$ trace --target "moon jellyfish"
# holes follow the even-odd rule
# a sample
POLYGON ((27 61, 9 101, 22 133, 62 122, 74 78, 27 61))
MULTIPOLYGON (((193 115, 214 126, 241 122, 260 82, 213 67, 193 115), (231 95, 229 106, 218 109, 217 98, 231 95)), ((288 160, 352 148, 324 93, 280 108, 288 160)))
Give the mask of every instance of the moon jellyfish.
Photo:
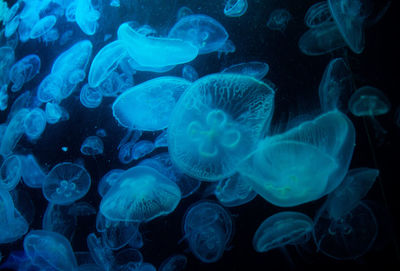
POLYGON ((37 94, 38 99, 42 102, 51 102, 58 103, 62 100, 62 96, 61 91, 62 91, 64 82, 63 83, 63 78, 57 74, 50 74, 44 78, 41 82, 38 87, 37 94))
MULTIPOLYGON (((4 157, 10 155, 13 151, 18 142, 22 136, 24 131, 24 122, 26 117, 29 112, 29 110, 25 108, 22 108, 15 113, 12 117, 8 124, 2 137, 0 148, 0 154, 4 157)), ((9 115, 11 115, 11 109, 9 115)))
POLYGON ((57 103, 48 102, 45 107, 46 121, 50 124, 54 124, 60 121, 68 120, 69 119, 69 115, 67 111, 57 103))
POLYGON ((7 85, 2 85, 4 86, 0 87, 0 111, 4 111, 8 106, 8 98, 7 89, 7 85))
POLYGON ((228 34, 224 27, 220 23, 214 19, 206 15, 190 15, 182 18, 172 27, 168 35, 169 38, 180 39, 184 41, 189 42, 198 48, 198 54, 207 54, 215 51, 222 47, 228 38, 228 34))
POLYGON ((26 117, 24 121, 24 130, 26 135, 32 140, 38 139, 44 131, 46 126, 46 114, 42 109, 38 108, 35 108, 29 112, 26 117))
POLYGON ((218 54, 218 58, 219 60, 222 54, 227 55, 229 53, 234 53, 236 51, 236 47, 234 43, 230 40, 228 38, 224 44, 224 45, 217 50, 218 54))
POLYGON ((349 170, 343 182, 332 192, 328 196, 328 198, 325 204, 330 217, 334 219, 339 219, 344 216, 356 207, 360 202, 363 197, 365 197, 368 192, 374 183, 376 179, 379 174, 379 170, 375 169, 365 168, 358 168, 349 170))
POLYGON ((283 207, 294 206, 317 199, 333 191, 343 180, 347 172, 352 156, 355 144, 355 130, 353 125, 346 115, 338 111, 332 111, 321 115, 310 121, 306 121, 284 133, 265 138, 253 156, 240 166, 239 172, 248 177, 254 190, 265 199, 275 205, 283 207))
POLYGON ((232 220, 228 212, 222 207, 214 202, 204 201, 200 201, 189 207, 185 215, 183 225, 184 234, 189 244, 189 246, 193 254, 200 260, 206 263, 210 263, 218 261, 222 256, 231 238, 232 232, 232 220))
POLYGON ((172 113, 168 130, 168 146, 172 160, 177 167, 190 176, 203 180, 216 181, 230 176, 237 170, 237 166, 254 150, 270 121, 273 110, 274 91, 267 85, 251 77, 233 74, 214 74, 202 78, 193 83, 185 92, 179 100, 172 113))
POLYGON ((86 138, 85 139, 82 144, 80 149, 81 153, 87 156, 92 156, 102 154, 104 150, 104 145, 102 140, 97 136, 90 136, 86 138))
POLYGON ((102 242, 102 238, 98 238, 95 234, 96 233, 90 233, 87 237, 87 246, 89 250, 90 255, 93 260, 97 265, 102 267, 102 269, 107 270, 114 270, 112 269, 111 269, 113 264, 114 264, 115 259, 113 254, 111 250, 105 246, 103 240, 102 242))
POLYGON ((218 182, 218 184, 215 189, 214 193, 217 198, 221 204, 227 207, 233 207, 243 205, 249 202, 255 198, 257 194, 252 188, 251 184, 246 177, 236 173, 236 174, 228 178, 222 180, 218 182))
POLYGON ((327 23, 333 22, 333 19, 327 2, 326 1, 322 1, 314 4, 307 10, 304 20, 305 24, 310 28, 315 28, 327 23))
POLYGON ((40 188, 46 176, 46 175, 32 154, 27 154, 29 155, 23 155, 19 156, 22 164, 21 173, 23 181, 28 187, 35 188, 40 188))
POLYGON ((369 11, 364 6, 365 4, 363 0, 327 0, 333 18, 336 23, 339 30, 347 44, 353 52, 359 54, 363 51, 365 42, 364 37, 364 33, 365 19, 370 15, 365 13, 369 11))
POLYGON ((241 63, 233 65, 221 71, 221 73, 232 73, 245 75, 253 77, 259 80, 263 79, 267 74, 269 70, 269 66, 267 63, 255 61, 250 62, 242 63, 241 63))
POLYGON ((190 43, 179 37, 175 37, 163 38, 147 36, 142 35, 129 26, 128 23, 122 23, 118 29, 118 39, 124 42, 129 55, 136 62, 141 66, 150 67, 162 67, 185 63, 190 61, 196 58, 198 53, 198 49, 190 43))
POLYGON ((313 221, 308 216, 298 212, 285 211, 274 214, 263 221, 256 231, 253 238, 253 247, 258 252, 266 252, 272 249, 306 242, 313 229, 313 221))
POLYGON ((165 130, 157 136, 154 142, 154 144, 155 148, 166 147, 168 146, 167 137, 168 139, 168 134, 167 129, 165 130))
POLYGON ((276 10, 272 11, 270 15, 267 23, 267 27, 272 30, 274 30, 284 32, 289 22, 292 18, 292 16, 287 9, 274 9, 276 10))
POLYGON ((90 36, 90 35, 94 35, 98 26, 97 22, 100 17, 100 12, 97 10, 95 8, 92 4, 92 0, 77 0, 76 8, 75 17, 76 22, 82 31, 86 34, 90 36))
POLYGON ((48 201, 55 204, 68 205, 81 198, 86 195, 90 187, 91 179, 86 169, 79 165, 67 162, 56 164, 48 174, 46 178, 43 183, 42 190, 43 194, 48 201))
POLYGON ((391 106, 390 102, 381 90, 371 86, 365 86, 360 88, 355 92, 354 92, 349 101, 348 106, 351 113, 356 116, 375 116, 385 114, 388 112, 391 106))
POLYGON ((336 58, 331 60, 325 70, 319 86, 319 96, 321 108, 323 112, 327 112, 333 110, 339 110, 345 113, 347 112, 347 106, 353 87, 353 83, 351 71, 349 67, 343 59, 344 58, 336 58))
POLYGON ((32 28, 30 33, 30 37, 31 39, 35 39, 42 36, 53 28, 53 27, 56 23, 57 19, 56 16, 52 15, 50 15, 45 17, 44 17, 35 23, 32 28))
POLYGON ((226 0, 224 10, 224 14, 229 17, 239 17, 243 15, 247 10, 248 6, 247 0, 226 0))
POLYGON ((14 83, 11 89, 14 93, 18 91, 22 88, 23 84, 29 81, 35 77, 39 72, 41 64, 40 58, 34 54, 26 56, 17 62, 11 67, 9 75, 10 75, 10 80, 14 83))
POLYGON ((6 38, 10 38, 11 36, 15 34, 19 26, 20 22, 20 17, 21 16, 17 15, 10 21, 5 25, 4 37, 6 38))
POLYGON ((29 225, 25 218, 21 215, 19 211, 15 208, 13 200, 9 192, 2 189, 0 189, 0 244, 5 244, 10 243, 22 237, 29 229, 29 225))
POLYGON ((115 259, 112 270, 135 270, 140 271, 144 270, 149 271, 147 270, 152 270, 156 271, 156 269, 151 269, 145 268, 147 269, 142 269, 143 261, 143 256, 139 250, 131 248, 126 248, 116 253, 115 258, 115 259))
POLYGON ((338 218, 331 218, 324 204, 320 209, 314 220, 314 224, 313 237, 316 245, 319 251, 332 258, 340 260, 355 259, 363 255, 370 250, 377 236, 377 221, 371 210, 365 203, 361 202, 348 213, 338 218))
POLYGON ((191 82, 193 82, 199 78, 198 74, 194 67, 190 65, 184 65, 184 67, 182 69, 182 77, 187 80, 191 82))
POLYGON ((99 137, 103 138, 107 136, 107 133, 105 129, 100 129, 96 130, 96 135, 99 137))
POLYGON ((181 271, 185 270, 187 263, 187 259, 185 255, 181 254, 177 254, 169 257, 162 262, 158 270, 161 271, 181 271))
POLYGON ((133 128, 145 131, 152 131, 161 130, 167 127, 172 111, 181 95, 191 84, 190 82, 181 78, 167 76, 169 77, 158 77, 135 86, 124 92, 115 100, 112 107, 114 116, 116 119, 122 126, 133 129, 133 128))
POLYGON ((101 178, 99 183, 97 187, 99 195, 102 197, 106 194, 109 189, 116 183, 124 171, 125 170, 119 169, 113 169, 109 171, 101 178))
POLYGON ((34 265, 38 266, 42 270, 48 270, 52 269, 61 270, 74 270, 77 266, 77 262, 70 243, 65 237, 60 234, 53 232, 41 230, 32 230, 25 236, 23 244, 24 250, 27 255, 31 260, 34 265))
POLYGON ((166 215, 174 211, 181 198, 181 193, 178 186, 152 168, 142 166, 138 166, 129 169, 122 174, 117 182, 113 185, 102 199, 100 205, 100 212, 108 219, 115 221, 148 222, 162 215, 166 215))
POLYGON ((11 47, 5 46, 1 47, 0 48, 0 87, 4 86, 2 85, 7 85, 10 79, 9 78, 9 72, 15 60, 14 51, 11 47))
POLYGON ((69 239, 72 239, 76 231, 77 219, 75 216, 69 214, 69 210, 70 206, 57 205, 55 204, 49 203, 44 213, 42 221, 42 229, 48 231, 58 233, 64 236, 69 239))
POLYGON ((85 84, 82 88, 80 94, 80 98, 81 104, 87 108, 96 108, 101 104, 103 97, 101 92, 99 88, 92 88, 87 84, 85 84))
POLYGON ((20 156, 12 155, 8 157, 2 162, 0 169, 0 189, 4 190, 9 191, 13 190, 17 185, 19 183, 21 176, 22 166, 21 159, 18 157, 20 156))

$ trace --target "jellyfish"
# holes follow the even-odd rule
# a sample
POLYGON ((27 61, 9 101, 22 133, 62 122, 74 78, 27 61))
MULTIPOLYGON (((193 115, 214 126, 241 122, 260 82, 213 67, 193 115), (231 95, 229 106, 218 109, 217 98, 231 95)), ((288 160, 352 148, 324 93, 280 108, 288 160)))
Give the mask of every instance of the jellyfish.
POLYGON ((200 260, 206 263, 210 263, 218 261, 222 256, 232 236, 232 221, 228 212, 218 204, 210 201, 200 201, 189 207, 184 217, 183 224, 183 228, 185 237, 193 254, 200 260))
POLYGON ((97 21, 99 20, 100 16, 100 12, 97 10, 95 8, 92 4, 92 0, 77 0, 76 6, 75 17, 76 22, 82 31, 87 35, 94 35, 97 29, 98 25, 97 21))
POLYGON ((225 2, 224 13, 226 16, 231 17, 239 17, 243 15, 247 10, 248 6, 247 0, 226 0, 225 2))
POLYGON ((63 99, 62 94, 61 92, 64 86, 63 87, 64 82, 62 77, 56 74, 50 74, 44 78, 41 82, 38 87, 37 94, 38 99, 42 102, 51 102, 58 103, 63 99))
POLYGON ((218 182, 218 184, 215 189, 214 193, 217 198, 221 204, 227 207, 233 207, 243 205, 249 202, 255 198, 257 194, 252 188, 251 184, 246 177, 236 173, 236 174, 228 178, 222 180, 218 182))
POLYGON ((192 44, 198 49, 198 54, 207 54, 215 51, 222 47, 228 38, 228 34, 224 27, 220 23, 214 19, 206 15, 196 14, 198 15, 192 15, 186 16, 180 19, 170 30, 168 36, 170 38, 183 40, 192 44))
POLYGON ((152 131, 161 130, 167 127, 170 119, 170 116, 179 98, 182 94, 191 84, 190 82, 181 78, 168 76, 158 77, 135 86, 122 93, 114 102, 112 107, 113 111, 113 115, 122 126, 132 129, 134 128, 145 131, 152 131))
POLYGON ((332 258, 340 260, 344 260, 355 259, 363 255, 370 250, 377 236, 377 222, 375 216, 370 208, 366 204, 361 201, 349 212, 338 218, 331 218, 325 204, 322 206, 314 219, 314 226, 313 235, 314 241, 319 251, 332 258))
POLYGON ((233 74, 214 74, 202 78, 193 83, 185 92, 179 100, 171 116, 168 131, 168 147, 172 160, 176 166, 186 174, 197 179, 211 181, 216 181, 230 176, 237 170, 237 166, 256 148, 262 134, 269 125, 273 109, 274 91, 267 85, 251 77, 233 74))
POLYGON ((154 149, 154 143, 151 141, 145 140, 141 140, 134 144, 134 145, 132 148, 132 156, 133 160, 137 160, 151 153, 154 149))
POLYGON ((43 194, 48 201, 55 204, 66 205, 70 204, 86 195, 90 187, 91 182, 91 178, 86 169, 79 165, 67 162, 63 162, 56 165, 48 174, 46 178, 43 183, 42 190, 43 194))
POLYGON ((85 139, 81 146, 81 153, 88 156, 92 156, 102 154, 104 150, 104 145, 102 140, 97 136, 90 136, 86 138, 85 139))
POLYGON ((315 28, 327 23, 333 22, 333 19, 327 2, 326 1, 322 1, 314 4, 307 10, 304 20, 305 24, 310 28, 315 28))
POLYGON ((167 139, 168 135, 167 129, 165 130, 163 130, 156 138, 154 142, 154 147, 157 148, 163 147, 167 147, 168 145, 167 139))
POLYGON ((333 191, 343 180, 347 172, 353 153, 355 142, 355 128, 347 116, 339 111, 332 111, 322 114, 311 121, 306 121, 284 133, 265 138, 263 143, 260 143, 258 149, 249 160, 240 165, 239 172, 248 177, 254 190, 265 199, 275 205, 283 207, 294 206, 317 199, 333 191))
POLYGON ((345 113, 347 112, 347 106, 353 87, 351 71, 345 61, 341 58, 336 58, 331 60, 326 68, 320 83, 319 88, 319 95, 321 108, 323 112, 327 112, 333 110, 339 110, 345 113))
POLYGON ((194 67, 190 65, 184 65, 182 69, 182 77, 187 80, 191 82, 193 82, 199 78, 198 74, 194 67))
POLYGON ((109 171, 101 178, 97 188, 98 188, 98 192, 101 197, 103 197, 108 191, 118 180, 124 171, 125 170, 119 169, 113 169, 109 171))
POLYGON ((360 202, 366 195, 374 183, 376 179, 379 174, 379 170, 375 169, 365 168, 357 168, 355 169, 349 170, 343 182, 332 192, 328 196, 327 200, 325 204, 327 211, 329 215, 332 219, 339 219, 347 214, 357 206, 360 202))
POLYGON ((5 26, 5 30, 4 35, 6 38, 10 38, 13 34, 15 34, 19 26, 20 22, 20 16, 18 15, 16 15, 13 19, 8 22, 7 23, 5 26))
POLYGON ((166 215, 174 211, 181 198, 181 193, 177 185, 155 170, 151 168, 143 166, 137 166, 131 168, 122 174, 117 182, 113 185, 102 199, 100 205, 100 212, 108 219, 115 221, 148 222, 162 215, 166 215))
POLYGON ((29 155, 23 155, 19 156, 22 165, 21 169, 21 173, 23 181, 28 187, 35 188, 40 188, 46 176, 46 175, 36 160, 36 158, 31 154, 27 154, 29 155))
POLYGON ((25 236, 23 244, 24 250, 27 255, 31 260, 33 264, 39 267, 43 270, 51 269, 62 270, 74 270, 77 266, 77 261, 76 259, 70 243, 63 235, 53 232, 42 230, 32 230, 25 236))
POLYGON ((0 244, 5 244, 10 243, 22 237, 29 229, 29 225, 25 218, 21 215, 19 211, 15 208, 13 200, 9 192, 0 188, 0 244))
POLYGON ((102 239, 103 238, 99 238, 94 234, 96 233, 90 233, 87 237, 87 246, 89 250, 90 255, 94 261, 98 266, 100 266, 106 270, 112 270, 111 268, 115 262, 115 258, 111 250, 104 245, 102 239))
POLYGON ((17 185, 19 182, 21 177, 22 167, 21 159, 16 155, 12 155, 8 157, 2 162, 0 169, 0 189, 4 190, 9 191, 13 190, 17 185))
POLYGON ((8 105, 8 98, 7 89, 7 85, 2 85, 4 86, 0 87, 0 111, 3 111, 7 109, 8 105))
POLYGON ((181 271, 185 270, 187 263, 187 259, 185 255, 181 254, 176 254, 169 257, 162 262, 158 270, 161 271, 181 271))
POLYGON ((229 67, 221 71, 221 73, 231 73, 240 74, 244 75, 251 76, 259 80, 263 79, 267 74, 269 70, 269 66, 267 63, 256 61, 251 61, 253 62, 249 62, 232 65, 229 67))
POLYGON ((74 216, 86 216, 95 215, 97 212, 97 210, 90 204, 86 202, 82 201, 80 202, 75 202, 71 205, 69 206, 68 210, 68 214, 74 216))
POLYGON ((103 97, 101 92, 99 88, 92 88, 87 84, 85 84, 82 88, 80 94, 80 98, 81 104, 87 108, 96 108, 101 104, 103 97))
POLYGON ((273 249, 283 247, 287 245, 291 245, 300 244, 306 242, 309 238, 313 229, 313 221, 306 215, 298 212, 286 211, 277 213, 269 217, 262 222, 256 231, 253 238, 253 247, 258 252, 266 252, 273 249))
POLYGON ((159 68, 188 62, 197 57, 198 52, 198 48, 183 39, 176 37, 161 38, 142 35, 129 26, 128 23, 122 23, 118 29, 118 39, 124 42, 129 56, 137 63, 142 66, 159 68))
POLYGON ((222 54, 226 55, 230 53, 234 53, 236 51, 236 47, 234 43, 229 39, 217 50, 218 54, 218 58, 219 60, 222 54))
POLYGON ((178 21, 182 18, 186 16, 192 15, 193 13, 193 11, 189 8, 185 6, 180 7, 177 13, 177 21, 178 21))
POLYGON ((74 0, 76 1, 71 1, 65 8, 65 16, 67 21, 70 22, 76 22, 76 10, 78 1, 74 0))
POLYGON ((17 62, 11 67, 10 72, 10 80, 14 83, 11 89, 14 93, 18 91, 22 88, 23 84, 29 81, 33 78, 39 73, 41 62, 39 57, 35 54, 31 54, 26 56, 17 62))
POLYGON ((272 11, 269 17, 267 24, 268 29, 279 31, 283 33, 292 17, 288 10, 284 9, 274 9, 276 10, 272 11))
MULTIPOLYGON (((5 157, 11 154, 23 134, 24 130, 24 122, 26 117, 30 110, 23 108, 14 113, 11 119, 8 124, 2 137, 0 148, 0 154, 5 157)), ((10 111, 9 116, 12 115, 10 111)))
POLYGON ((9 78, 9 72, 13 64, 15 59, 14 52, 13 48, 6 46, 2 46, 4 47, 0 47, 0 86, 7 85, 10 79, 9 78))
MULTIPOLYGON (((125 248, 117 253, 116 252, 114 265, 112 270, 145 270, 142 269, 143 261, 143 256, 139 250, 132 248, 125 248)), ((156 270, 155 268, 154 271, 156 270)))
POLYGON ((57 20, 56 16, 52 15, 50 15, 42 18, 34 24, 31 30, 30 35, 30 39, 34 39, 38 38, 42 36, 52 29, 55 24, 56 24, 57 20))
POLYGON ((28 138, 32 140, 38 139, 44 131, 46 126, 46 114, 42 109, 38 108, 33 108, 27 115, 24 121, 24 131, 28 138))
POLYGON ((71 240, 74 235, 76 230, 77 220, 75 216, 69 214, 69 206, 58 205, 50 203, 48 203, 47 207, 44 213, 42 221, 42 229, 48 231, 55 232, 60 234, 71 240))
POLYGON ((69 114, 66 110, 66 109, 62 107, 58 104, 57 103, 47 102, 45 108, 46 119, 47 123, 52 124, 54 124, 60 121, 64 121, 69 119, 69 114))

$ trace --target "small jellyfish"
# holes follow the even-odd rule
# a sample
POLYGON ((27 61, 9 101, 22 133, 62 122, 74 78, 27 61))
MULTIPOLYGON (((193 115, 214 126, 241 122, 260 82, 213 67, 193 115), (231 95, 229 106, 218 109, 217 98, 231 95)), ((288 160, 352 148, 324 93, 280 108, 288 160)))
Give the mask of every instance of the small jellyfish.
POLYGON ((182 69, 182 77, 187 80, 191 82, 193 82, 199 78, 199 76, 197 72, 193 66, 189 65, 184 65, 182 69))
POLYGON ((281 31, 279 32, 284 32, 289 22, 292 18, 292 16, 287 9, 275 9, 275 10, 271 12, 270 16, 267 23, 267 27, 272 30, 281 31))
POLYGON ((98 129, 96 132, 96 134, 98 137, 102 137, 103 138, 107 136, 107 133, 105 129, 98 129))
POLYGON ((115 221, 148 222, 162 215, 166 215, 174 211, 181 198, 181 193, 177 185, 155 170, 151 168, 143 166, 137 166, 131 168, 122 174, 117 182, 113 185, 102 199, 100 205, 100 212, 108 219, 115 221))
POLYGON ((96 108, 101 104, 103 97, 102 93, 101 93, 100 89, 91 87, 87 84, 85 84, 82 88, 80 94, 80 100, 82 105, 88 108, 96 108))
POLYGON ((98 188, 98 192, 101 197, 103 197, 113 185, 117 182, 119 178, 124 172, 124 170, 120 169, 113 169, 109 171, 101 178, 97 188, 98 188))
POLYGON ((238 166, 256 147, 263 132, 269 125, 273 109, 274 91, 262 82, 257 80, 252 77, 234 74, 214 74, 202 78, 193 83, 184 93, 177 103, 171 116, 168 131, 168 147, 172 160, 177 167, 188 175, 202 180, 215 181, 228 177, 236 171, 238 166))
POLYGON ((243 15, 247 10, 248 6, 247 0, 226 0, 225 2, 224 13, 226 16, 231 17, 239 17, 243 15))
POLYGON ((199 49, 198 54, 207 54, 215 51, 222 47, 228 38, 228 34, 226 30, 219 22, 212 18, 206 15, 197 14, 183 17, 172 27, 168 35, 169 38, 179 39, 184 41, 189 42, 199 49))
POLYGON ((40 37, 45 34, 52 29, 55 24, 56 24, 57 20, 56 16, 52 15, 50 15, 45 17, 44 17, 35 23, 32 28, 30 34, 30 38, 33 39, 40 37))
POLYGON ((286 245, 303 243, 308 240, 313 229, 313 221, 308 216, 298 212, 285 211, 274 214, 263 221, 256 231, 253 238, 253 247, 258 252, 266 252, 273 249, 286 246, 286 245))
POLYGON ((93 260, 97 265, 102 267, 102 270, 112 270, 112 267, 115 261, 115 259, 112 250, 111 250, 105 246, 103 240, 102 242, 102 238, 98 238, 95 234, 96 233, 90 233, 87 237, 87 246, 89 250, 90 255, 93 260))
POLYGON ((98 155, 102 154, 104 150, 104 145, 102 140, 97 136, 90 136, 86 138, 85 139, 82 144, 80 149, 81 153, 87 156, 91 156, 98 155))
POLYGON ((181 254, 177 254, 169 257, 162 262, 158 270, 161 271, 181 271, 185 270, 187 263, 187 259, 185 255, 181 254))
POLYGON ((21 177, 22 167, 21 159, 16 155, 12 155, 8 157, 2 162, 0 169, 0 189, 8 191, 10 191, 16 187, 19 182, 21 177))
POLYGON ((253 62, 248 62, 236 64, 222 70, 221 73, 231 73, 240 74, 244 75, 251 76, 259 80, 263 79, 267 74, 269 71, 269 66, 267 63, 256 61, 251 61, 253 62))
POLYGON ((232 220, 229 213, 222 206, 210 201, 200 201, 189 207, 183 219, 183 229, 185 238, 188 242, 192 252, 200 261, 207 263, 217 262, 222 256, 232 236, 232 220))
POLYGON ((236 47, 234 43, 229 39, 217 50, 218 54, 218 59, 220 59, 222 54, 226 55, 230 53, 234 53, 236 51, 236 47))
POLYGON ((180 7, 177 13, 177 21, 178 21, 182 18, 186 16, 192 15, 193 13, 193 11, 189 8, 185 6, 180 7))
POLYGON ((28 187, 35 188, 40 188, 46 176, 45 172, 42 169, 36 160, 36 158, 31 154, 27 154, 29 155, 23 155, 19 156, 21 160, 22 168, 21 172, 22 178, 24 182, 28 187))
POLYGON ((56 164, 48 174, 46 178, 43 183, 42 191, 46 199, 50 202, 55 204, 66 205, 70 204, 86 195, 90 187, 91 179, 86 169, 79 165, 67 162, 56 164))
POLYGON ((49 203, 44 213, 42 221, 42 229, 44 230, 58 233, 68 238, 68 239, 72 239, 76 231, 77 219, 75 216, 68 214, 69 206, 58 205, 56 204, 49 203))
POLYGON ((25 252, 32 262, 42 270, 48 270, 52 269, 59 270, 74 270, 77 266, 77 261, 76 259, 70 243, 64 236, 58 233, 42 230, 32 230, 25 236, 23 244, 24 250, 25 252))
POLYGON ((255 198, 257 194, 252 188, 250 183, 245 176, 243 176, 238 173, 228 178, 222 180, 218 182, 218 184, 215 189, 214 193, 217 198, 221 204, 227 207, 233 207, 243 205, 249 202, 255 198))
POLYGON ((60 121, 64 121, 69 119, 69 114, 66 110, 66 109, 62 107, 58 104, 56 103, 48 102, 45 107, 46 119, 46 121, 50 124, 54 124, 60 121))
POLYGON ((82 201, 80 202, 76 202, 69 206, 68 210, 68 214, 74 216, 86 216, 95 215, 97 212, 96 208, 94 207, 90 204, 86 202, 82 201))
POLYGON ((26 117, 24 121, 24 131, 28 138, 32 140, 38 139, 44 131, 46 126, 46 114, 42 109, 38 108, 35 108, 29 112, 26 117))
POLYGON ((36 55, 33 54, 26 56, 17 62, 11 67, 10 72, 10 80, 14 83, 11 89, 14 93, 18 91, 22 88, 23 84, 29 81, 35 77, 39 72, 41 64, 40 58, 36 55))
POLYGON ((100 17, 100 11, 95 9, 95 8, 92 4, 92 0, 77 0, 76 8, 75 17, 76 22, 82 31, 87 35, 94 35, 97 29, 98 25, 98 21, 100 17))
POLYGON ((354 92, 349 101, 348 105, 350 112, 354 115, 359 117, 362 116, 376 116, 386 114, 390 109, 391 105, 389 100, 382 91, 374 87, 370 86, 365 86, 360 88, 354 92))
POLYGON ((8 106, 8 98, 7 89, 7 85, 2 85, 4 86, 0 87, 0 111, 4 111, 8 106))
POLYGON ((320 27, 321 25, 332 22, 333 20, 332 16, 329 9, 328 3, 326 1, 322 1, 314 4, 307 10, 304 20, 305 24, 310 28, 320 27))

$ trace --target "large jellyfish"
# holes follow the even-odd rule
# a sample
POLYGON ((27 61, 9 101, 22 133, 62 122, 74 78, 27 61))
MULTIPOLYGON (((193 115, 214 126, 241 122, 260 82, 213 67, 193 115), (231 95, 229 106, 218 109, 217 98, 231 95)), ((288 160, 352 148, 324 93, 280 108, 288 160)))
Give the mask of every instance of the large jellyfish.
POLYGON ((145 166, 138 166, 129 169, 121 175, 119 179, 109 190, 103 198, 100 204, 100 211, 107 219, 115 221, 147 222, 156 218, 162 215, 166 215, 174 211, 181 198, 181 193, 177 185, 153 169, 145 166))
POLYGON ((347 172, 352 156, 355 143, 355 129, 350 120, 342 113, 338 111, 332 111, 321 115, 313 120, 304 122, 282 134, 268 137, 260 144, 258 149, 251 158, 241 165, 239 170, 243 175, 248 176, 255 191, 268 201, 275 205, 285 207, 297 205, 317 199, 334 190, 343 180, 347 172))
POLYGON ((273 107, 274 91, 264 83, 248 76, 232 74, 214 74, 199 79, 188 88, 178 102, 172 114, 168 130, 168 145, 172 160, 183 172, 195 178, 212 181, 216 181, 231 175, 237 170, 237 166, 255 149, 263 133, 268 126, 272 115, 273 107))
POLYGON ((183 230, 192 252, 201 262, 209 263, 218 261, 222 256, 231 238, 232 232, 232 220, 228 212, 222 206, 210 201, 200 201, 191 206, 186 212, 183 223, 184 223, 183 230))
POLYGON ((167 127, 172 112, 179 98, 182 94, 192 83, 179 77, 164 76, 166 77, 158 77, 133 87, 121 94, 115 101, 112 107, 114 116, 121 125, 131 129, 133 128, 146 131, 150 131, 161 130, 167 127))
POLYGON ((86 169, 79 165, 67 162, 65 162, 56 165, 48 174, 46 178, 43 183, 42 190, 45 197, 49 202, 56 204, 67 205, 83 197, 88 191, 90 187, 91 179, 86 169))
POLYGON ((286 212, 280 212, 273 215, 264 220, 258 228, 253 237, 253 247, 258 252, 266 252, 272 249, 282 247, 291 244, 297 244, 305 242, 309 237, 313 229, 313 221, 308 216, 298 212, 284 211, 286 212))

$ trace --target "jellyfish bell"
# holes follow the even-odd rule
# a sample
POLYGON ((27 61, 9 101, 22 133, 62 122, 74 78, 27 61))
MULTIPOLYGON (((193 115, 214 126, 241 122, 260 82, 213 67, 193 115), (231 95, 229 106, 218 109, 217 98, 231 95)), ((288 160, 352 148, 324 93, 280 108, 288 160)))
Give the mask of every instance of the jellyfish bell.
POLYGON ((354 92, 349 101, 348 106, 351 113, 356 116, 374 116, 386 114, 390 110, 391 104, 389 100, 382 91, 374 87, 370 86, 365 86, 360 88, 355 92, 354 92))

